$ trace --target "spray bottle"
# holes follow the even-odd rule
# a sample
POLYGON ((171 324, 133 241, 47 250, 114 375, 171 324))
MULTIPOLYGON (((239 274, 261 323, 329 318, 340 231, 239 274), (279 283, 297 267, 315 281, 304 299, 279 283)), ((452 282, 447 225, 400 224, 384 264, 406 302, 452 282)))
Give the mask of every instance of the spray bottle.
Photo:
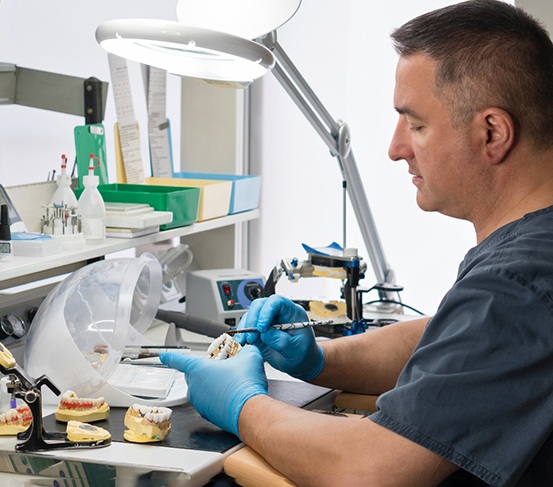
POLYGON ((105 239, 105 217, 106 215, 105 204, 101 195, 97 188, 99 181, 99 177, 94 174, 95 167, 94 163, 97 159, 94 154, 90 154, 89 172, 88 175, 83 177, 84 189, 78 201, 78 211, 81 216, 82 228, 85 237, 86 243, 102 243, 105 239))
POLYGON ((67 157, 62 154, 61 175, 57 179, 57 188, 49 204, 59 207, 67 206, 68 208, 77 207, 77 199, 71 187, 71 179, 66 170, 67 166, 67 157))

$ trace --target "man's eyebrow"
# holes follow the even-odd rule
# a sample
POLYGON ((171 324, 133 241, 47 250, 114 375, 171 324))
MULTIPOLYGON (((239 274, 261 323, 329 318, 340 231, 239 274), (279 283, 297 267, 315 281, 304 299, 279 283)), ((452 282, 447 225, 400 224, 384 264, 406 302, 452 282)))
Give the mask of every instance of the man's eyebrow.
POLYGON ((414 118, 419 119, 423 118, 422 117, 412 110, 410 108, 401 106, 396 106, 394 107, 397 113, 401 115, 405 115, 414 118))

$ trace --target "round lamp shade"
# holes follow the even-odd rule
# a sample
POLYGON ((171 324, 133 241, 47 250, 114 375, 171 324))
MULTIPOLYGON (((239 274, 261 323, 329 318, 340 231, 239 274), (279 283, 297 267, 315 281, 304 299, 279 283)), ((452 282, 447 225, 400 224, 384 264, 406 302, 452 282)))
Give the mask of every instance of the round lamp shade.
POLYGON ((156 67, 178 75, 244 87, 263 75, 274 66, 274 56, 267 48, 250 40, 226 33, 181 24, 181 22, 149 19, 122 19, 108 21, 100 25, 96 31, 96 39, 106 51, 129 60, 156 67))
POLYGON ((186 25, 195 26, 228 33, 250 39, 254 39, 273 31, 285 23, 296 13, 302 0, 179 0, 177 6, 177 16, 180 22, 186 25))

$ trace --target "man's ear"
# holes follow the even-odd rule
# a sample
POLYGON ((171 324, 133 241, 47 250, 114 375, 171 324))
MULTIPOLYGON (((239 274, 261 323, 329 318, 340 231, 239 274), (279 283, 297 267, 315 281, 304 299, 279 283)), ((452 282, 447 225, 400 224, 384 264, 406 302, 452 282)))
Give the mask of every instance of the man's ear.
POLYGON ((513 119, 505 110, 498 108, 488 108, 479 114, 482 130, 485 131, 486 137, 484 148, 484 154, 489 164, 492 165, 501 163, 505 158, 513 146, 515 141, 515 125, 513 119))

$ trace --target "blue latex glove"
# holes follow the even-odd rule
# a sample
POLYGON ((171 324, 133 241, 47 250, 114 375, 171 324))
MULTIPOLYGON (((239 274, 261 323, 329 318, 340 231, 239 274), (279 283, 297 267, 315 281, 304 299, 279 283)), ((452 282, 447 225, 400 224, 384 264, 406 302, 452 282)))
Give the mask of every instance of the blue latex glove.
POLYGON ((239 436, 238 427, 238 422, 241 411, 247 400, 257 395, 268 393, 268 384, 264 369, 263 360, 259 350, 251 346, 246 346, 234 357, 224 360, 216 360, 175 353, 164 353, 159 356, 161 362, 184 373, 188 386, 188 399, 203 418, 215 424, 224 430, 239 436))
POLYGON ((238 328, 255 328, 260 331, 234 335, 234 339, 242 344, 249 343, 257 346, 261 351, 265 360, 275 368, 299 379, 307 381, 315 378, 322 370, 324 366, 324 355, 320 346, 316 343, 313 329, 309 327, 286 331, 274 329, 269 325, 309 321, 304 309, 290 300, 278 295, 273 295, 268 298, 261 298, 253 301, 248 312, 241 319, 238 328))

